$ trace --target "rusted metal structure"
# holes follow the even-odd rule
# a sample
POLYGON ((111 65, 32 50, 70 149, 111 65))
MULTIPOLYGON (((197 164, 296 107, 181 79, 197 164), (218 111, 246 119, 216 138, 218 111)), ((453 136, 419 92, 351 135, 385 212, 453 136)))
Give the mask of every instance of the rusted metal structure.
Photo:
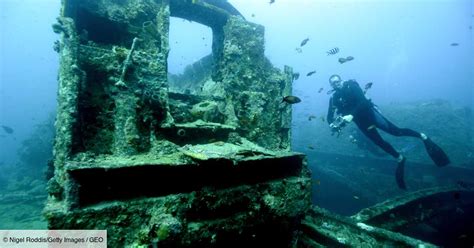
POLYGON ((245 21, 232 6, 224 1, 148 0, 85 0, 64 0, 62 6, 61 15, 53 28, 61 37, 55 46, 60 55, 58 107, 54 153, 55 174, 48 184, 49 196, 45 212, 50 229, 108 229, 108 242, 111 247, 128 246, 231 246, 251 244, 288 245, 295 240, 295 229, 311 205, 309 172, 302 154, 290 152, 290 132, 291 108, 281 104, 282 95, 291 94, 292 70, 287 67, 284 73, 273 67, 264 55, 264 30, 262 26, 245 21), (200 69, 205 74, 189 88, 169 87, 167 66, 169 23, 173 16, 201 23, 210 27, 213 32, 212 54, 198 63, 210 65, 200 69), (197 93, 194 88, 207 89, 197 93))
MULTIPOLYGON (((436 217, 436 201, 458 189, 435 189, 397 201, 405 204, 366 210, 351 219, 337 216, 326 211, 311 207, 311 178, 304 154, 291 152, 290 139, 291 107, 281 102, 282 96, 291 95, 292 69, 288 67, 282 72, 271 65, 264 55, 264 27, 246 21, 227 1, 209 0, 63 0, 61 14, 53 28, 61 36, 55 47, 60 55, 58 106, 54 152, 54 176, 48 183, 48 198, 45 213, 50 229, 107 229, 109 247, 303 247, 379 245, 431 247, 428 243, 399 234, 411 223, 422 222, 436 217), (211 28, 213 37, 212 53, 194 64, 181 76, 168 74, 169 32, 170 17, 177 17, 200 23, 211 28), (432 203, 415 213, 424 217, 413 217, 406 210, 419 202, 432 203)), ((472 191, 466 189, 462 194, 471 195, 472 191)), ((455 204, 442 211, 461 206, 455 204)), ((471 207, 473 201, 464 203, 471 207)))

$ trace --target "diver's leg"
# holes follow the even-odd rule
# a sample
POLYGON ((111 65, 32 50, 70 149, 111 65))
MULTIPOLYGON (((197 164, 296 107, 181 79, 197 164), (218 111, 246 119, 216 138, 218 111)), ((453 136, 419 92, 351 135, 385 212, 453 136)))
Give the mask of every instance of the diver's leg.
POLYGON ((404 176, 404 170, 406 158, 395 150, 389 143, 384 140, 383 139, 378 132, 375 127, 371 126, 364 128, 360 130, 377 145, 383 149, 383 150, 391 155, 395 158, 396 158, 398 164, 395 172, 395 176, 396 182, 399 188, 403 189, 407 188, 405 183, 404 176))
POLYGON ((378 111, 374 109, 373 112, 374 114, 375 126, 388 133, 395 136, 409 136, 418 138, 422 138, 422 134, 411 129, 405 128, 400 128, 395 125, 387 119, 378 111))
POLYGON ((442 149, 423 133, 420 133, 410 129, 404 128, 399 128, 389 121, 383 116, 382 116, 380 112, 374 109, 375 125, 386 132, 395 136, 410 136, 420 138, 423 142, 425 146, 427 152, 436 165, 440 166, 444 166, 450 164, 450 159, 442 149))
POLYGON ((393 147, 393 146, 384 140, 380 135, 375 127, 371 126, 367 127, 363 127, 365 128, 359 127, 359 128, 369 139, 386 152, 393 156, 393 157, 398 159, 400 155, 393 147))

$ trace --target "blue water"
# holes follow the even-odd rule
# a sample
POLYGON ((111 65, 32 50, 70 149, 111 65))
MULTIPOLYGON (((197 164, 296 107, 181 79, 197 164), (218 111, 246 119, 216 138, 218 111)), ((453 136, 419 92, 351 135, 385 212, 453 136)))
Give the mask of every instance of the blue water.
MULTIPOLYGON (((301 77, 293 83, 293 93, 304 100, 293 106, 293 148, 298 151, 308 152, 310 165, 315 167, 328 161, 318 161, 318 155, 307 149, 308 141, 302 137, 317 138, 317 130, 305 120, 309 115, 324 116, 327 109, 329 96, 324 93, 329 89, 328 79, 331 74, 339 74, 345 79, 355 79, 363 84, 367 82, 375 83, 368 94, 378 105, 429 101, 436 99, 444 100, 457 107, 474 107, 474 79, 473 0, 403 1, 342 1, 278 0, 272 5, 267 1, 229 0, 246 19, 264 26, 266 55, 275 66, 282 69, 285 64, 291 66, 301 77), (353 55, 355 60, 342 64, 336 59, 353 55), (326 52, 336 47, 340 50, 337 55, 328 56, 326 52), (309 37, 307 44, 300 48, 301 41, 309 37), (313 76, 305 76, 309 71, 317 70, 313 76), (324 89, 322 93, 317 93, 320 88, 324 89)), ((14 132, 9 134, 0 128, 0 171, 4 168, 13 167, 21 161, 22 143, 37 132, 37 125, 51 122, 49 118, 56 108, 58 56, 53 50, 53 43, 59 37, 52 32, 51 26, 59 14, 60 1, 46 0, 0 0, 0 124, 13 128, 14 132)), ((169 71, 176 74, 182 73, 185 67, 210 53, 212 44, 212 31, 207 27, 180 19, 171 19, 169 71)), ((337 187, 333 181, 327 182, 321 179, 322 191, 318 195, 334 210, 346 214, 373 203, 373 199, 369 200, 346 192, 345 197, 351 201, 352 209, 339 209, 333 198, 339 193, 331 186, 337 187)), ((409 142, 400 146, 405 153, 422 147, 409 142)), ((3 172, 0 181, 7 180, 3 172)), ((472 140, 466 146, 473 147, 472 140)))

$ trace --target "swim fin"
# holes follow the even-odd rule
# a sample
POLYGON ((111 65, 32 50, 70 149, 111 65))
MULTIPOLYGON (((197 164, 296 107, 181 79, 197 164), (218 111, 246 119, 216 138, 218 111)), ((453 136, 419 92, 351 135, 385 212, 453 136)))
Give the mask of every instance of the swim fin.
POLYGON ((404 156, 403 159, 399 162, 398 163, 395 174, 396 182, 399 188, 405 190, 407 189, 404 178, 404 170, 406 159, 404 156))
POLYGON ((444 151, 429 138, 428 138, 424 140, 423 140, 426 150, 429 155, 433 161, 437 166, 445 166, 449 164, 450 160, 444 151))

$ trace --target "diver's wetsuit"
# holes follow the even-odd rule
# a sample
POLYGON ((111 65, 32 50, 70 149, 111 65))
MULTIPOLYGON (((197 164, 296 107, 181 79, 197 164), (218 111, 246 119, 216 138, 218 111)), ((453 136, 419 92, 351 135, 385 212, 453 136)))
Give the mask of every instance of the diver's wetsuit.
POLYGON ((353 115, 353 120, 361 131, 376 144, 395 158, 398 158, 400 154, 387 142, 383 139, 377 131, 376 127, 394 136, 409 136, 421 138, 421 134, 411 129, 403 128, 399 128, 385 118, 375 107, 370 100, 366 99, 364 94, 358 83, 354 80, 344 81, 342 88, 336 89, 331 98, 330 99, 327 119, 328 123, 332 123, 334 120, 334 115, 335 111, 342 116, 347 115, 353 115))

